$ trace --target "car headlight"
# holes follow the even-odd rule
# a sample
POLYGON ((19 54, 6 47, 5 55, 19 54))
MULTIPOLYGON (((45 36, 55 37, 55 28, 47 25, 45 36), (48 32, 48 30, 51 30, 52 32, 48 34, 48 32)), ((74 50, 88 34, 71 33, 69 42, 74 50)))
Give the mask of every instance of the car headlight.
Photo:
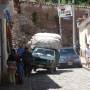
POLYGON ((60 58, 60 62, 64 62, 65 60, 65 58, 60 58))

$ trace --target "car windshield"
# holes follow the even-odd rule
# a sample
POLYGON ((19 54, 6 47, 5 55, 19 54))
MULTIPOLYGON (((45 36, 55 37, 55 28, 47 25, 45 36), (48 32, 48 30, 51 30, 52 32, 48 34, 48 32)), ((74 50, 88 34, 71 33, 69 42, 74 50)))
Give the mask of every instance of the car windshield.
POLYGON ((49 49, 44 49, 39 48, 35 49, 34 53, 40 53, 44 55, 49 55, 54 56, 54 51, 49 49))
POLYGON ((69 48, 71 49, 60 49, 60 54, 63 55, 68 55, 66 54, 71 55, 75 55, 76 54, 73 48, 69 48))
POLYGON ((41 48, 35 48, 32 54, 32 55, 37 56, 43 58, 49 58, 47 59, 51 58, 51 59, 55 57, 54 52, 54 50, 41 48))

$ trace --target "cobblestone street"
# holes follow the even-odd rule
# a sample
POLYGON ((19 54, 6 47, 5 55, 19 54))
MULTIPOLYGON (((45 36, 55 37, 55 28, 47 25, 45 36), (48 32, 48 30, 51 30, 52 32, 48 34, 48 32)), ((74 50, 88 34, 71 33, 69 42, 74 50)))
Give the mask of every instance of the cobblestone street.
POLYGON ((74 68, 72 69, 62 69, 57 71, 56 74, 50 75, 52 74, 45 74, 45 72, 41 72, 43 71, 37 73, 37 74, 31 76, 32 88, 32 90, 90 90, 90 72, 86 70, 83 68, 74 68))
POLYGON ((36 73, 34 73, 29 77, 31 78, 25 78, 25 80, 23 85, 18 85, 12 86, 0 87, 0 90, 90 90, 90 71, 87 70, 83 68, 70 68, 72 69, 68 68, 70 69, 58 69, 56 73, 55 74, 51 74, 45 71, 43 71, 41 70, 36 73))

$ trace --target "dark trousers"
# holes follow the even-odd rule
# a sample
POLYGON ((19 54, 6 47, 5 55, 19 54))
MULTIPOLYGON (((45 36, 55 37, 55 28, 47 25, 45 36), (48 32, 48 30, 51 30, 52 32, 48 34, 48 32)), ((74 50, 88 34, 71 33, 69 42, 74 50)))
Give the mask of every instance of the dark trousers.
POLYGON ((26 77, 29 77, 32 69, 31 68, 30 64, 28 63, 29 64, 24 64, 24 73, 26 77))

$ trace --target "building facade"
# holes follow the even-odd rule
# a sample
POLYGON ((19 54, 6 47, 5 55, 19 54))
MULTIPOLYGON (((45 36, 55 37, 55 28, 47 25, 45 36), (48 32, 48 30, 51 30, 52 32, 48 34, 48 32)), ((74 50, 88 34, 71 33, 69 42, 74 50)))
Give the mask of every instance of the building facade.
POLYGON ((9 51, 8 48, 11 47, 11 31, 10 31, 12 24, 11 26, 12 20, 13 7, 12 3, 13 5, 13 0, 0 0, 0 79, 0 83, 3 83, 1 81, 2 81, 5 75, 7 70, 6 71, 7 67, 7 64, 6 64, 9 52, 7 51, 9 51))
POLYGON ((90 47, 90 18, 88 18, 86 19, 82 22, 81 23, 79 27, 79 38, 80 44, 81 56, 85 56, 85 49, 88 43, 90 47))

